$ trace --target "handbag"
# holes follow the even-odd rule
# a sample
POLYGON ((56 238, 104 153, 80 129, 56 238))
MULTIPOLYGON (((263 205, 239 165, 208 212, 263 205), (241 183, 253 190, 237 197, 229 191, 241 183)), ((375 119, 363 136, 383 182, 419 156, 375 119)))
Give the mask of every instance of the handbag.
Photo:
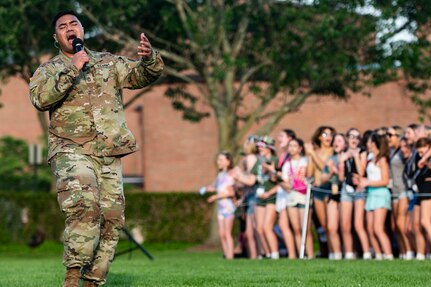
POLYGON ((301 193, 305 193, 307 188, 307 186, 305 182, 297 178, 295 178, 293 169, 292 162, 293 161, 289 160, 290 168, 290 172, 292 179, 293 177, 292 189, 301 193))

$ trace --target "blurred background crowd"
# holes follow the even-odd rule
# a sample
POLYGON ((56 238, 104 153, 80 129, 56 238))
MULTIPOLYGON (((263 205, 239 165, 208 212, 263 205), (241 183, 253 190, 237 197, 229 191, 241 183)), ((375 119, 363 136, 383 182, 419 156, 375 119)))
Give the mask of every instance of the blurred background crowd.
POLYGON ((229 152, 220 152, 217 157, 218 175, 214 182, 200 190, 201 194, 215 192, 207 198, 208 203, 216 202, 219 234, 225 258, 230 259, 242 255, 251 259, 262 258, 276 259, 286 256, 290 259, 299 258, 302 234, 306 234, 305 254, 307 258, 324 257, 334 260, 362 258, 380 260, 391 260, 395 257, 407 260, 425 260, 430 252, 431 222, 431 126, 412 124, 406 127, 390 126, 362 132, 355 127, 341 132, 330 126, 320 126, 309 139, 299 139, 293 129, 282 129, 275 140, 268 136, 249 136, 243 146, 243 152, 238 165, 234 166, 235 160, 229 152), (307 185, 311 186, 311 203, 307 230, 302 233, 307 204, 307 185), (238 241, 232 237, 232 228, 240 228, 238 241))

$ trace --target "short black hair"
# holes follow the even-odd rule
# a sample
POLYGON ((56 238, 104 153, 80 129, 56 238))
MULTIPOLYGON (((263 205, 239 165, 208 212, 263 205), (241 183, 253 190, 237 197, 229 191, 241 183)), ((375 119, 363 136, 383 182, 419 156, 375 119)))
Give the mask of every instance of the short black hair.
POLYGON ((52 21, 52 28, 55 30, 57 20, 61 17, 65 15, 74 15, 77 19, 78 17, 78 16, 76 12, 72 10, 61 10, 55 15, 52 21))

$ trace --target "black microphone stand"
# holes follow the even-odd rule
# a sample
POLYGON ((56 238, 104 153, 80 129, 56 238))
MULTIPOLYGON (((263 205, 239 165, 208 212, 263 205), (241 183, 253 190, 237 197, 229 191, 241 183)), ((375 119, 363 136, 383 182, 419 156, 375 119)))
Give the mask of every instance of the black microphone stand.
POLYGON ((129 260, 131 257, 131 252, 138 249, 142 251, 150 260, 154 260, 154 258, 141 244, 136 241, 128 230, 127 228, 122 228, 122 231, 125 233, 128 238, 129 242, 134 244, 136 246, 134 247, 130 247, 129 249, 119 252, 116 253, 114 257, 114 259, 119 256, 124 254, 129 253, 129 260))

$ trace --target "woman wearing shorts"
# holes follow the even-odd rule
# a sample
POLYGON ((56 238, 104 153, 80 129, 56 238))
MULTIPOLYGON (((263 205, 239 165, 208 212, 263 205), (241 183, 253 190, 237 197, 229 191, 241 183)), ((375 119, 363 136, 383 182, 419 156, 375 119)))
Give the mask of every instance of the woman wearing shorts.
MULTIPOLYGON (((288 145, 288 149, 290 156, 289 160, 282 166, 282 176, 283 182, 279 185, 286 191, 288 191, 287 209, 289 220, 293 230, 297 251, 299 255, 302 233, 302 227, 304 219, 306 195, 306 182, 305 182, 307 166, 307 157, 304 156, 304 142, 300 139, 292 139, 288 145)), ((313 239, 311 233, 311 225, 310 223, 311 215, 310 213, 309 223, 307 229, 307 234, 305 250, 308 258, 314 258, 313 239)))
POLYGON ((390 162, 391 182, 390 186, 392 194, 392 217, 395 224, 395 230, 400 251, 400 258, 409 260, 413 259, 414 253, 407 235, 406 228, 406 221, 408 212, 409 200, 406 186, 403 177, 403 173, 405 165, 404 157, 402 155, 400 143, 403 130, 398 126, 389 127, 386 134, 390 149, 390 162))
MULTIPOLYGON (((276 210, 278 214, 278 225, 280 229, 283 236, 284 241, 288 251, 288 255, 289 259, 297 259, 297 254, 295 244, 295 242, 292 231, 290 227, 290 222, 287 211, 288 192, 284 190, 281 186, 277 186, 276 203, 276 210)), ((285 129, 280 131, 277 138, 277 142, 279 147, 279 153, 278 162, 276 170, 280 173, 283 167, 290 158, 290 155, 288 151, 288 145, 290 141, 296 137, 295 132, 289 129, 285 129)))
POLYGON ((418 190, 417 185, 415 181, 416 172, 419 170, 418 165, 420 161, 420 157, 417 152, 415 146, 416 142, 419 138, 423 137, 421 130, 420 125, 416 124, 410 124, 404 131, 404 136, 407 142, 412 148, 412 154, 410 158, 406 161, 406 169, 405 171, 407 180, 409 185, 414 192, 413 216, 412 225, 412 229, 414 234, 416 253, 416 260, 425 260, 426 245, 426 241, 425 234, 420 222, 421 214, 420 199, 417 195, 418 190))
MULTIPOLYGON (((420 199, 420 222, 422 227, 430 239, 431 237, 431 195, 429 195, 431 192, 431 161, 428 159, 424 167, 418 170, 417 175, 415 179, 418 189, 418 195, 420 199)), ((415 147, 420 158, 423 158, 431 149, 431 139, 427 138, 420 138, 416 143, 415 147)))
POLYGON ((226 152, 221 152, 217 158, 217 164, 219 171, 215 183, 211 186, 206 187, 208 191, 216 191, 217 193, 209 197, 207 201, 210 203, 217 201, 218 207, 217 215, 218 219, 218 226, 219 234, 225 258, 228 259, 233 259, 234 255, 234 242, 232 236, 232 229, 234 221, 235 205, 233 199, 235 195, 234 186, 235 181, 231 175, 231 173, 233 166, 233 160, 231 155, 226 152))
MULTIPOLYGON (((328 199, 330 192, 330 185, 321 183, 321 176, 325 163, 333 153, 333 150, 331 145, 335 129, 328 126, 320 126, 315 132, 312 137, 312 143, 305 144, 305 151, 308 157, 307 176, 315 178, 312 185, 318 189, 313 189, 313 205, 318 222, 325 233, 327 232, 327 216, 326 212, 328 199), (320 191, 325 190, 327 191, 320 191)), ((323 240, 321 240, 321 252, 323 247, 325 248, 323 240)))
POLYGON ((274 140, 267 136, 258 139, 257 145, 259 154, 257 162, 253 167, 250 176, 235 170, 234 177, 238 182, 251 186, 256 184, 256 197, 255 216, 257 227, 258 238, 264 250, 266 258, 278 259, 279 257, 277 237, 273 230, 274 224, 277 216, 275 207, 276 197, 276 189, 277 181, 275 168, 277 164, 278 160, 275 154, 274 140))
POLYGON ((327 228, 328 242, 330 245, 330 250, 332 250, 332 254, 330 254, 329 259, 340 260, 342 259, 342 251, 339 233, 339 218, 340 220, 339 210, 340 194, 341 186, 338 175, 338 167, 341 154, 347 149, 347 141, 345 135, 340 133, 334 136, 332 143, 334 153, 327 161, 323 170, 321 179, 323 183, 329 183, 331 187, 331 193, 328 198, 327 209, 327 228))
POLYGON ((368 163, 366 168, 367 178, 362 178, 360 182, 360 187, 369 189, 365 207, 366 213, 367 225, 371 243, 376 254, 376 259, 383 259, 392 260, 393 258, 391 243, 388 236, 385 231, 385 224, 386 216, 391 207, 391 196, 388 188, 390 172, 389 167, 389 150, 386 136, 380 136, 373 132, 370 137, 367 144, 369 154, 368 163), (383 249, 384 256, 381 255, 383 249))
MULTIPOLYGON (((257 246, 255 238, 256 228, 256 223, 254 213, 255 204, 256 200, 255 195, 255 186, 243 185, 244 194, 244 198, 243 203, 245 207, 246 211, 246 228, 245 232, 248 252, 249 259, 257 259, 257 246)), ((244 156, 242 157, 240 167, 242 172, 246 174, 250 174, 252 168, 257 161, 257 149, 256 144, 258 137, 256 136, 249 136, 245 142, 243 146, 244 156)))
POLYGON ((359 130, 355 128, 350 128, 347 133, 348 148, 346 152, 341 154, 339 165, 339 179, 342 183, 341 198, 341 229, 345 252, 345 259, 355 259, 356 257, 354 252, 352 231, 351 229, 352 217, 354 214, 354 227, 360 241, 363 253, 363 259, 371 259, 370 246, 368 236, 365 229, 364 219, 365 215, 364 206, 365 208, 365 193, 357 187, 358 179, 364 176, 364 172, 367 160, 367 153, 360 146, 360 142, 361 138, 359 130))

